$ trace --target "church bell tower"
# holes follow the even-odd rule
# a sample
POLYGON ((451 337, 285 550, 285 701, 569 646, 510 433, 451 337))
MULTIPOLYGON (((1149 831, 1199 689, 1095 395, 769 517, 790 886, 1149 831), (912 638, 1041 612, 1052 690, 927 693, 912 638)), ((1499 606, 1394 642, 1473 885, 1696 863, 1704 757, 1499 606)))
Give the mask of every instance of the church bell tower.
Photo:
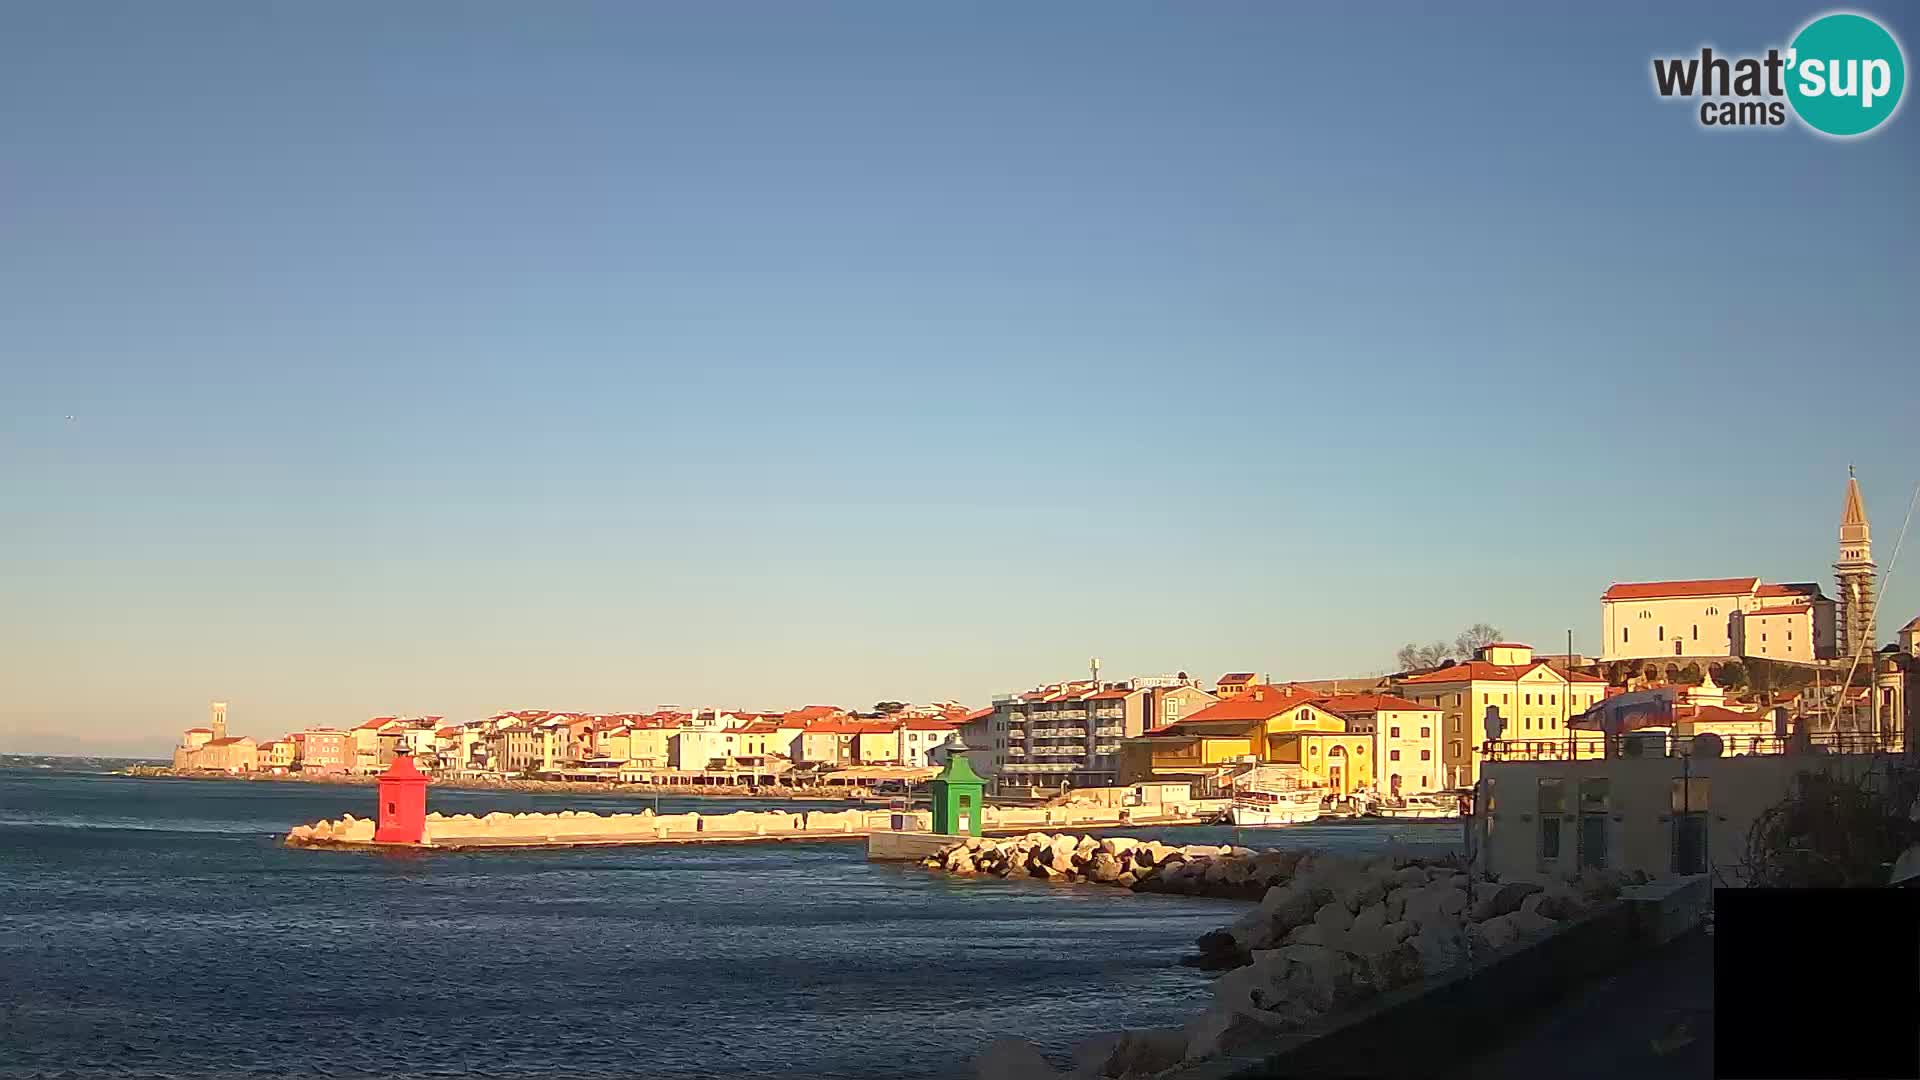
POLYGON ((1839 616, 1839 656, 1849 660, 1857 651, 1868 658, 1876 647, 1875 620, 1875 595, 1876 567, 1871 554, 1870 528, 1853 467, 1849 465, 1849 474, 1839 534, 1840 560, 1834 564, 1838 588, 1839 616))

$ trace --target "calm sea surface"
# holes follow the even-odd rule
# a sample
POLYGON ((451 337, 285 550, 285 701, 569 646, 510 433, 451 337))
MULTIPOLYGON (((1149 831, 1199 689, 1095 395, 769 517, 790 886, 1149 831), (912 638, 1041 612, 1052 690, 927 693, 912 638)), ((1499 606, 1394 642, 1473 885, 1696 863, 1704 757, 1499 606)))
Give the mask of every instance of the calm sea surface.
MULTIPOLYGON (((1204 1004, 1208 977, 1176 964, 1196 936, 1244 911, 1243 905, 1038 882, 948 878, 910 867, 866 863, 861 844, 821 843, 401 856, 285 850, 279 840, 292 824, 373 810, 369 788, 137 779, 36 770, 0 770, 0 1077, 77 1076, 179 1077, 939 1077, 968 1075, 965 1062, 992 1037, 1017 1034, 1057 1051, 1098 1030, 1181 1022, 1204 1004)), ((434 790, 430 806, 444 812, 539 809, 637 809, 635 800, 434 790)), ((1440 838, 1432 826, 1268 830, 1254 846, 1371 847, 1395 837, 1440 838)), ((1231 841, 1228 829, 1133 830, 1187 843, 1231 841)), ((662 800, 662 811, 733 809, 721 800, 662 800)))

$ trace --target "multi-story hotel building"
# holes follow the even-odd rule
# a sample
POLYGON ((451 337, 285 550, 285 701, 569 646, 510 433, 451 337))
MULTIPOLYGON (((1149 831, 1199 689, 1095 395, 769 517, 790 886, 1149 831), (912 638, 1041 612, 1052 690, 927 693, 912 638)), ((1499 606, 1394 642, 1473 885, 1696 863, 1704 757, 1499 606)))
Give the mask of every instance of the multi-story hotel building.
POLYGON ((976 768, 1006 784, 1041 786, 1105 786, 1119 782, 1121 740, 1143 734, 1150 727, 1164 726, 1217 701, 1216 697, 1181 676, 1149 676, 1118 683, 1100 683, 1090 680, 1060 683, 995 698, 991 714, 970 718, 961 728, 962 738, 983 753, 975 755, 976 768))

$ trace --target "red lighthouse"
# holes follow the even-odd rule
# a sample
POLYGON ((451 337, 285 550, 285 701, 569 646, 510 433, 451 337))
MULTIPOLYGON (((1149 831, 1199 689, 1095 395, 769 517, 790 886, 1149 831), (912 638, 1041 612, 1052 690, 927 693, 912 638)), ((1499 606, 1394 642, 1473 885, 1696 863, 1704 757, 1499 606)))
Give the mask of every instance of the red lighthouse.
POLYGON ((380 843, 420 844, 424 842, 426 817, 426 788, 430 778, 416 768, 410 755, 400 754, 395 757, 388 771, 378 777, 377 825, 374 840, 380 843))

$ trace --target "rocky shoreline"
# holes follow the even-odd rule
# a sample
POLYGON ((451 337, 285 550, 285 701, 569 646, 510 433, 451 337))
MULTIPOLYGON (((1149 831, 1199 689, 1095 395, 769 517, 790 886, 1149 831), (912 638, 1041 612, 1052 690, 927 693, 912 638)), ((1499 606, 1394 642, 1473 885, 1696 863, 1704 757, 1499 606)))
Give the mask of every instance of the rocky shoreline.
POLYGON ((1197 939, 1192 965, 1227 970, 1215 985, 1212 1006, 1183 1027, 1107 1033, 1077 1046, 1072 1071, 1061 1073, 1034 1045, 1018 1040, 998 1040, 976 1060, 977 1075, 1004 1080, 1051 1078, 1129 1078, 1161 1076, 1289 1033, 1387 992, 1461 967, 1471 958, 1552 933, 1616 897, 1621 887, 1645 878, 1616 873, 1589 872, 1574 880, 1472 881, 1458 857, 1423 858, 1400 852, 1363 860, 1315 851, 1259 851, 1237 847, 1168 845, 1151 841, 1035 833, 1002 840, 971 838, 924 862, 945 872, 1085 882, 1146 891, 1258 901, 1246 915, 1197 939))

